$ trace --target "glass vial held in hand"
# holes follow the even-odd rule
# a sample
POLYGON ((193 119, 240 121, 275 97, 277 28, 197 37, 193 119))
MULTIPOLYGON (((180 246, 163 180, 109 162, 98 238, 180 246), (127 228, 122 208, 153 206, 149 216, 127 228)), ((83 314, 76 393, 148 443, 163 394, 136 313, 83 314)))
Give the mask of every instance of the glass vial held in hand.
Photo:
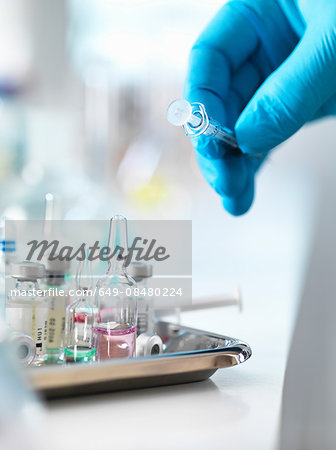
POLYGON ((127 224, 126 218, 117 214, 110 220, 109 241, 108 246, 113 256, 108 262, 108 269, 106 275, 97 282, 97 295, 98 313, 94 327, 97 352, 97 358, 99 361, 117 358, 130 358, 135 356, 137 312, 137 299, 134 293, 135 282, 127 272, 126 265, 126 259, 128 251, 127 224))
POLYGON ((6 323, 14 330, 26 334, 32 337, 35 342, 36 348, 35 358, 32 365, 40 365, 44 364, 46 355, 47 337, 48 307, 47 301, 42 295, 42 291, 39 289, 38 280, 43 278, 45 274, 44 265, 27 261, 11 264, 11 275, 16 281, 16 286, 9 294, 6 306, 6 323))
POLYGON ((92 289, 93 282, 92 277, 92 271, 91 262, 87 258, 80 262, 78 268, 76 278, 76 286, 77 290, 81 294, 66 308, 66 347, 64 351, 65 359, 67 363, 81 363, 79 362, 89 363, 95 360, 96 351, 93 332, 93 326, 97 309, 93 304, 92 289))

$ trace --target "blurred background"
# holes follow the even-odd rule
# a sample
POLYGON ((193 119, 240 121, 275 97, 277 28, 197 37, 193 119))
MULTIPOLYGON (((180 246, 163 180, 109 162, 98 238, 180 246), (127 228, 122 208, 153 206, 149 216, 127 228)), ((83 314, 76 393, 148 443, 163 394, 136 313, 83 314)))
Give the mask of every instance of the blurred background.
POLYGON ((257 264, 251 263, 257 258, 272 269, 269 296, 289 298, 289 291, 296 293, 301 283, 296 273, 303 268, 314 211, 314 198, 319 181, 329 169, 333 151, 333 118, 307 127, 273 153, 257 177, 256 200, 251 211, 242 218, 231 218, 223 209, 219 198, 203 180, 195 160, 190 142, 181 129, 171 126, 166 119, 166 107, 174 98, 181 97, 190 48, 200 32, 222 4, 223 0, 152 0, 1 0, 0 19, 0 213, 12 219, 43 219, 44 197, 47 192, 53 193, 61 205, 60 219, 107 219, 118 212, 132 219, 193 219, 193 263, 194 287, 198 294, 227 291, 241 283, 260 291, 263 281, 257 264), (288 274, 291 285, 277 282, 288 274), (205 272, 205 260, 210 268, 205 272))
MULTIPOLYGON (((242 369, 242 387, 256 377, 259 384, 250 391, 238 391, 232 374, 233 400, 243 398, 243 415, 250 420, 244 426, 247 449, 252 435, 258 444, 253 448, 272 448, 277 431, 284 369, 314 225, 319 187, 335 166, 334 136, 335 122, 333 118, 306 126, 290 140, 274 151, 258 175, 256 183, 256 200, 250 212, 236 219, 225 212, 217 195, 203 180, 196 163, 190 141, 181 130, 172 126, 166 120, 167 105, 174 99, 181 96, 190 47, 202 29, 224 2, 219 0, 0 0, 0 214, 13 219, 42 219, 44 214, 44 197, 47 192, 53 193, 61 205, 60 219, 107 219, 117 212, 131 219, 193 219, 193 292, 195 297, 230 292, 238 285, 242 288, 244 309, 238 320, 236 310, 205 316, 202 311, 183 316, 183 323, 238 337, 250 343, 255 355, 249 363, 249 375, 242 369)), ((62 405, 51 410, 52 418, 61 421, 73 420, 72 409, 65 413, 62 405)), ((225 416, 233 435, 241 435, 241 416, 225 416)), ((200 426, 221 427, 222 415, 209 415, 209 423, 204 425, 204 415, 200 426)), ((195 443, 201 429, 195 421, 195 443)), ((184 436, 183 420, 176 433, 184 436)), ((224 396, 223 402, 230 407, 230 401, 224 396)))
MULTIPOLYGON (((255 280, 259 273, 251 262, 257 253, 259 259, 274 255, 273 273, 278 276, 292 264, 297 269, 306 249, 313 209, 316 185, 330 165, 333 120, 307 127, 284 145, 282 151, 275 151, 263 168, 257 180, 255 204, 247 215, 241 218, 230 217, 223 209, 219 198, 203 180, 195 160, 190 142, 181 129, 171 126, 166 119, 166 107, 174 99, 181 96, 190 48, 200 32, 224 2, 220 0, 155 0, 0 0, 0 23, 0 214, 13 219, 42 219, 44 212, 44 195, 52 191, 62 207, 58 219, 107 219, 118 212, 132 219, 193 219, 194 283, 199 294, 230 289, 246 277, 255 280), (212 266, 204 277, 204 259, 212 266), (279 252, 269 253, 275 241, 279 246, 279 252), (315 158, 317 145, 319 149, 319 158, 315 158)), ((294 269, 289 273, 298 282, 294 269)))
MULTIPOLYGON (((299 134, 279 152, 274 152, 257 182, 257 198, 252 211, 242 218, 233 218, 223 211, 219 198, 204 182, 196 163, 190 141, 180 129, 170 126, 165 117, 167 105, 174 99, 181 96, 190 47, 200 32, 222 4, 223 0, 158 0, 1 0, 0 25, 0 201, 0 214, 13 219, 42 219, 44 212, 44 195, 51 191, 61 204, 60 219, 106 219, 119 212, 132 219, 194 219, 194 250, 205 258, 214 258, 212 249, 219 246, 225 256, 221 262, 225 268, 224 282, 232 276, 236 281, 245 269, 250 274, 252 269, 246 264, 254 250, 251 241, 259 242, 258 248, 267 247, 274 237, 284 240, 282 247, 296 256, 311 214, 311 199, 318 166, 314 158, 315 142, 321 147, 322 129, 317 125, 299 134), (287 224, 295 234, 280 232, 287 224)), ((210 286, 219 282, 216 272, 210 286)), ((198 257, 193 266, 196 275, 198 265, 198 257)))
POLYGON ((219 1, 206 2, 102 1, 76 1, 2 0, 0 41, 3 49, 0 56, 0 96, 1 100, 0 121, 0 184, 8 193, 1 197, 0 209, 4 214, 18 218, 37 219, 43 216, 43 196, 48 190, 60 198, 64 218, 105 219, 120 207, 136 218, 184 218, 190 216, 191 200, 187 187, 197 181, 198 175, 189 142, 180 131, 168 125, 165 114, 168 103, 180 95, 189 49, 197 34, 219 5, 219 1))

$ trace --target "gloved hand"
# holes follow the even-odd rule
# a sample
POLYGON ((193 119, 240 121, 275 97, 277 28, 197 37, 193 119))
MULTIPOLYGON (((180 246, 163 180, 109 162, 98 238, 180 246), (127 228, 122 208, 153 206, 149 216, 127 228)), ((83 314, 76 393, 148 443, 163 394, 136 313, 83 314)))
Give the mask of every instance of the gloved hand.
POLYGON ((237 141, 244 154, 240 155, 225 152, 219 143, 212 138, 201 136, 192 140, 202 172, 209 183, 223 199, 224 208, 233 215, 243 214, 251 207, 254 195, 254 176, 270 150, 294 134, 305 122, 331 114, 336 113, 336 1, 330 0, 232 0, 221 9, 197 40, 191 51, 190 66, 183 96, 191 102, 200 102, 204 104, 209 116, 226 126, 235 130, 237 141), (261 158, 254 158, 255 154, 262 154, 261 158))

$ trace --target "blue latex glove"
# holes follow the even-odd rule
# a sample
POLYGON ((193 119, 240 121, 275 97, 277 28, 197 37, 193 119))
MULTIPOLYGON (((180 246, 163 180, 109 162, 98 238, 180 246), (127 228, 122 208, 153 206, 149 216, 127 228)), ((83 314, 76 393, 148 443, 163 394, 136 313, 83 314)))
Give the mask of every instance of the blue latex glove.
POLYGON ((233 215, 244 214, 253 203, 255 174, 270 150, 291 136, 306 122, 336 112, 336 0, 232 0, 222 8, 200 36, 191 51, 190 66, 184 93, 189 102, 203 102, 210 117, 235 131, 238 144, 245 154, 239 155, 226 152, 213 138, 205 137, 193 138, 193 143, 202 172, 209 183, 223 199, 224 208, 233 215), (259 160, 250 155, 263 154, 259 160))

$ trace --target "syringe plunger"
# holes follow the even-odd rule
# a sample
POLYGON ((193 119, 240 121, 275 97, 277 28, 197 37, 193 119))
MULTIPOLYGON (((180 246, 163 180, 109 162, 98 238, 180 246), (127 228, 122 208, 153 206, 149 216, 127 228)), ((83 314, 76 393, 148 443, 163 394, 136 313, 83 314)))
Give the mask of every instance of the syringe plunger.
POLYGON ((233 132, 227 128, 222 126, 214 120, 209 117, 203 104, 199 103, 190 103, 184 99, 179 99, 172 102, 169 106, 167 112, 167 118, 170 123, 175 126, 183 126, 183 127, 187 136, 199 136, 203 134, 214 138, 222 142, 229 148, 235 150, 239 149, 233 132))

